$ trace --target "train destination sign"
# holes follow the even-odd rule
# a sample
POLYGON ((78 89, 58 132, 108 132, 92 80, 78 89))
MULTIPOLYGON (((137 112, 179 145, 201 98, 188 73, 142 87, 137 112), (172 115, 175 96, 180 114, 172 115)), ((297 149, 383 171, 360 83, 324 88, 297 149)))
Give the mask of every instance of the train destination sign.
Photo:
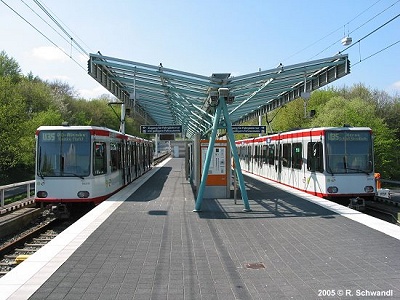
POLYGON ((356 141, 360 142, 367 141, 369 140, 370 136, 369 132, 365 131, 365 132, 356 131, 352 132, 351 131, 349 132, 327 132, 327 140, 330 141, 337 141, 341 142, 346 141, 356 141))
POLYGON ((146 134, 165 134, 182 133, 182 125, 141 125, 140 128, 141 133, 146 134))
POLYGON ((251 126, 253 125, 248 126, 244 126, 232 125, 232 127, 233 133, 237 134, 252 133, 266 133, 266 126, 256 126, 258 125, 251 126))
POLYGON ((90 141, 90 133, 87 131, 78 131, 66 130, 64 131, 42 131, 39 133, 39 137, 42 142, 73 142, 77 143, 78 142, 86 142, 90 141))

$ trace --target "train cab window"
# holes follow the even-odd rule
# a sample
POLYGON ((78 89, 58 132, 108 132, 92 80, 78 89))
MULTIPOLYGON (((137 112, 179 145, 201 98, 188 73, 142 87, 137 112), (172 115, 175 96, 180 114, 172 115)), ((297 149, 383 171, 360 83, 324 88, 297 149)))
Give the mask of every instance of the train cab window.
POLYGON ((334 131, 326 133, 327 171, 330 173, 370 173, 373 171, 372 156, 372 140, 370 131, 334 131))
POLYGON ((307 169, 312 172, 323 172, 323 150, 322 143, 320 142, 309 142, 307 146, 307 169))
POLYGON ((295 169, 301 169, 302 167, 303 160, 302 157, 302 143, 293 143, 292 146, 292 167, 295 169))
POLYGON ((283 144, 283 149, 282 162, 282 166, 290 168, 291 166, 291 144, 283 144))
POLYGON ((43 178, 43 176, 60 177, 82 177, 89 176, 90 172, 90 132, 83 130, 41 130, 38 135, 37 162, 37 175, 43 178))
POLYGON ((94 145, 93 149, 94 153, 93 158, 93 175, 99 175, 107 173, 107 158, 106 143, 102 142, 95 142, 94 145))

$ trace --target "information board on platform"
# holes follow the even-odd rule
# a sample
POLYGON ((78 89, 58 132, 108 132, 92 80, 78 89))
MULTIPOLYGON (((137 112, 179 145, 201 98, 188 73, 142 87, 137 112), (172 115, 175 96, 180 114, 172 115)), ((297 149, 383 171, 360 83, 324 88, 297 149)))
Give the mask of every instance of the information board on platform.
POLYGON ((266 126, 259 126, 255 125, 243 126, 233 125, 232 128, 234 134, 255 133, 266 133, 266 126))
POLYGON ((140 132, 144 134, 165 134, 182 133, 182 125, 141 125, 140 128, 140 132))
MULTIPOLYGON (((214 142, 214 147, 213 149, 209 167, 207 180, 206 185, 209 186, 226 186, 228 181, 227 182, 228 171, 229 169, 227 165, 227 147, 228 145, 226 140, 218 140, 214 142)), ((201 165, 200 166, 202 171, 206 160, 209 144, 209 140, 200 140, 201 165)))

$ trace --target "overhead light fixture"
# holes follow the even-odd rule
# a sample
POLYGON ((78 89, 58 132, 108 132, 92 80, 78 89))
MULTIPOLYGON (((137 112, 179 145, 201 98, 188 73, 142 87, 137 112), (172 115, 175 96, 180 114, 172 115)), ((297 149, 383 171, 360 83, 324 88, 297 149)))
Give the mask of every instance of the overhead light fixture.
POLYGON ((352 38, 348 36, 344 37, 341 41, 341 42, 343 46, 347 46, 351 44, 352 42, 352 38))

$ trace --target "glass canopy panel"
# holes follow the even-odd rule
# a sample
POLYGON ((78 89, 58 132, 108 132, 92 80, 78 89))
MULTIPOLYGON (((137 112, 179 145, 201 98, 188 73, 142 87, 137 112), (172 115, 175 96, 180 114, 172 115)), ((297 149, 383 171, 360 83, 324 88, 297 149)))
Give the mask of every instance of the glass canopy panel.
POLYGON ((205 134, 210 131, 213 121, 214 110, 211 99, 221 87, 229 89, 230 95, 235 100, 227 107, 232 124, 238 124, 274 109, 301 96, 302 92, 310 92, 328 84, 350 73, 350 64, 347 55, 340 55, 293 65, 285 66, 280 65, 276 68, 240 76, 233 77, 228 73, 216 73, 209 76, 204 76, 166 68, 161 65, 155 66, 91 53, 88 65, 89 74, 126 105, 133 108, 134 112, 141 114, 149 124, 160 125, 182 125, 184 134, 190 139, 195 133, 205 134))

